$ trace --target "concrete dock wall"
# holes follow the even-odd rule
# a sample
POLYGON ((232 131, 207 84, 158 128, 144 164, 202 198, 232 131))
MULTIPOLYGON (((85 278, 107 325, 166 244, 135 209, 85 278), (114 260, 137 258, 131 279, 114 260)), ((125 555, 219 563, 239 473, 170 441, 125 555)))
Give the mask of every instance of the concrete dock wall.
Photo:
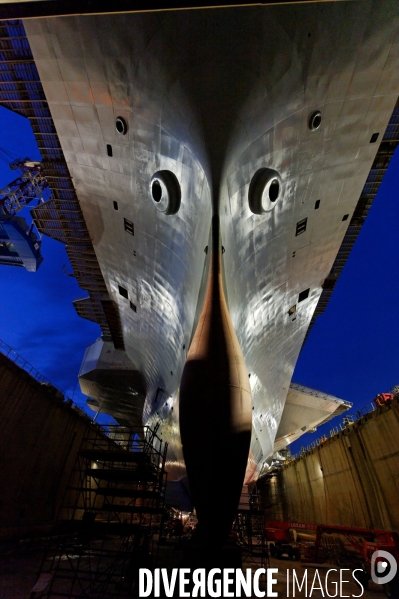
POLYGON ((397 399, 366 415, 337 434, 283 467, 271 477, 259 482, 268 518, 277 520, 344 525, 399 531, 399 405, 397 399))
POLYGON ((0 538, 26 532, 46 523, 51 523, 57 515, 60 501, 67 484, 83 437, 96 434, 96 429, 85 416, 62 400, 61 394, 51 387, 40 383, 0 353, 0 538))

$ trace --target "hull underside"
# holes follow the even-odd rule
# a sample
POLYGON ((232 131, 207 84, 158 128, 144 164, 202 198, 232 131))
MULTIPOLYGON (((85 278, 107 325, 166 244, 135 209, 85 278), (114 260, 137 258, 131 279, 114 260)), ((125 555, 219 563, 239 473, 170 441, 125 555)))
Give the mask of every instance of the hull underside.
MULTIPOLYGON (((295 364, 316 306, 354 212, 377 151, 398 97, 398 11, 396 3, 364 1, 295 6, 252 7, 149 14, 109 15, 26 20, 24 24, 55 125, 106 287, 102 300, 117 307, 123 350, 141 379, 139 387, 118 403, 118 392, 107 396, 107 411, 117 413, 121 421, 131 422, 139 404, 144 424, 159 424, 163 439, 169 442, 168 463, 171 478, 185 475, 179 428, 179 386, 186 358, 202 308, 209 266, 209 238, 212 213, 220 216, 221 229, 223 285, 230 317, 247 367, 253 402, 251 448, 246 482, 255 479, 274 451, 276 437, 287 440, 297 427, 294 421, 277 435, 295 364), (263 168, 279 175, 280 195, 256 214, 248 198, 252 179, 263 168), (176 213, 161 212, 153 194, 153 176, 166 171, 173 173, 181 190, 181 203, 176 213), (320 111, 322 124, 312 130, 309 118, 320 111), (114 125, 121 116, 127 129, 119 134, 114 125)), ((229 456, 215 456, 214 468, 221 468, 229 456)))

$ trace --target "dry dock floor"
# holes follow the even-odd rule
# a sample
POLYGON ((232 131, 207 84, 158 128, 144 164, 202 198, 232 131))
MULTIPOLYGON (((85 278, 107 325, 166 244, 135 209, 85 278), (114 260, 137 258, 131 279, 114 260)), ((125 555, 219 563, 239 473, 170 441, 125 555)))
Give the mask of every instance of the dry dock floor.
MULTIPOLYGON (((0 599, 29 599, 31 591, 37 579, 37 574, 43 555, 43 549, 38 549, 27 551, 12 551, 7 554, 3 553, 0 557, 0 599)), ((324 591, 314 589, 310 595, 311 585, 317 568, 324 585, 325 575, 328 569, 338 567, 330 565, 307 565, 291 560, 270 558, 270 568, 278 568, 279 572, 275 576, 278 582, 272 589, 278 592, 278 598, 294 597, 301 598, 310 597, 317 599, 328 597, 324 587, 324 591), (287 594, 287 570, 289 570, 292 578, 292 572, 295 568, 297 578, 302 579, 306 568, 308 572, 308 587, 306 593, 304 588, 299 592, 292 593, 292 584, 287 594)), ((176 567, 181 557, 181 552, 172 546, 168 546, 160 551, 160 562, 157 566, 176 567)), ((368 590, 361 595, 363 599, 382 599, 386 596, 379 586, 370 581, 368 590)), ((344 583, 342 596, 338 590, 336 597, 360 596, 360 590, 352 578, 352 582, 344 583)), ((331 583, 340 579, 331 575, 328 591, 333 597, 336 591, 331 583)), ((244 561, 244 569, 249 567, 254 570, 261 566, 253 562, 244 561)), ((266 590, 266 586, 261 581, 260 588, 266 590)), ((132 593, 131 598, 139 597, 137 593, 132 593)), ((346 579, 351 578, 346 571, 346 579)))

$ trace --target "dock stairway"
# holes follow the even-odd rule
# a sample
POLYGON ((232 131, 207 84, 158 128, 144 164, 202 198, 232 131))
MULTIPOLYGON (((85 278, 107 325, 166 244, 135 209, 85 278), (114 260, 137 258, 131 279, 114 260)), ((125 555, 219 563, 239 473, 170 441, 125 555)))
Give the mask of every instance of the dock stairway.
POLYGON ((244 487, 241 496, 236 518, 233 529, 237 534, 241 547, 243 564, 245 561, 250 566, 256 568, 270 568, 266 529, 266 519, 264 511, 261 507, 260 501, 260 497, 257 492, 256 488, 250 493, 247 487, 244 487))
POLYGON ((137 576, 139 567, 152 567, 161 530, 166 482, 165 466, 167 446, 157 435, 157 429, 109 426, 105 435, 101 430, 93 437, 83 440, 52 537, 36 584, 30 598, 55 598, 104 599, 129 597, 137 576))

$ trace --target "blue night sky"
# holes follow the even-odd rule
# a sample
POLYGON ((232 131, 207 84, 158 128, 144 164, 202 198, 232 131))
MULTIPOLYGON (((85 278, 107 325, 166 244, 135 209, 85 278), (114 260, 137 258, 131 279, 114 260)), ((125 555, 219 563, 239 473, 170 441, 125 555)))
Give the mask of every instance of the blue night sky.
MULTIPOLYGON (((396 152, 353 250, 337 284, 325 313, 318 318, 302 351, 293 376, 295 382, 326 392, 354 403, 351 414, 372 400, 377 393, 388 391, 394 385, 399 383, 399 358, 397 300, 399 293, 398 217, 399 189, 399 153, 396 152)), ((26 359, 40 372, 73 399, 80 407, 85 408, 85 398, 80 392, 77 376, 85 348, 101 334, 98 326, 77 316, 71 301, 86 296, 74 279, 63 272, 72 273, 64 247, 60 242, 44 237, 42 245, 43 262, 37 273, 29 273, 23 268, 0 266, 1 307, 0 338, 26 359)), ((28 120, 0 107, 0 188, 16 178, 16 173, 8 168, 8 162, 19 157, 41 160, 28 120)), ((338 424, 338 419, 318 429, 317 433, 305 435, 292 446, 295 452, 338 424)))
MULTIPOLYGON (((77 378, 85 348, 101 335, 100 326, 78 317, 72 304, 73 300, 87 296, 86 292, 79 287, 75 279, 64 273, 73 273, 63 244, 44 235, 41 249, 44 259, 36 273, 27 272, 24 268, 0 266, 1 312, 0 339, 10 346, 56 386, 62 390, 93 417, 94 413, 86 408, 85 396, 81 394, 77 378)), ((20 173, 8 169, 8 163, 15 159, 28 157, 34 160, 40 160, 40 154, 28 120, 0 106, 0 189, 15 179, 20 173)), ((23 216, 31 222, 28 208, 18 214, 23 216)))
MULTIPOLYGON (((324 391, 353 403, 353 407, 348 413, 353 414, 372 400, 379 393, 386 392, 399 382, 398 306, 399 288, 399 262, 398 241, 399 209, 399 153, 397 149, 352 251, 336 285, 326 310, 317 320, 301 353, 292 378, 295 382, 324 391)), ((326 433, 340 422, 338 418, 317 429, 317 433, 305 435, 292 446, 293 453, 326 433)))

